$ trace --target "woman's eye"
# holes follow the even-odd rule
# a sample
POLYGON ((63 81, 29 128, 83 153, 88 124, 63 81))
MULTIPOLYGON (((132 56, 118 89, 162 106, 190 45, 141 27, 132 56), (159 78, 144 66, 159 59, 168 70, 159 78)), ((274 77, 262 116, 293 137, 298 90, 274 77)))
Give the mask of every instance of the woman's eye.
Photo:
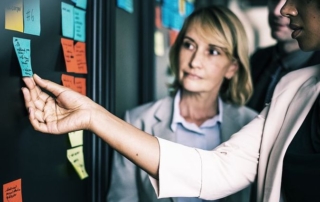
POLYGON ((191 43, 187 42, 183 42, 183 47, 189 49, 193 49, 193 45, 191 43))
POLYGON ((210 49, 209 52, 210 55, 219 55, 220 53, 215 49, 210 49))

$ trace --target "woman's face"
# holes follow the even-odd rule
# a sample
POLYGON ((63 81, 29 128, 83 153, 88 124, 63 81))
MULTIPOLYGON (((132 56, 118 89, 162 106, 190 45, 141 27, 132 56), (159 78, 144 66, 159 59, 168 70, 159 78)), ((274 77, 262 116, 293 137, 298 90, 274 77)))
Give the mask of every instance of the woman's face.
POLYGON ((290 18, 290 27, 293 31, 291 36, 298 41, 299 45, 302 50, 307 51, 320 50, 320 0, 286 0, 285 4, 281 10, 281 14, 285 16, 290 18))
POLYGON ((225 77, 230 79, 234 75, 238 68, 237 62, 229 59, 227 55, 221 47, 217 46, 217 42, 215 38, 211 36, 211 41, 205 40, 201 35, 198 30, 202 28, 194 23, 189 26, 186 32, 183 42, 180 48, 179 57, 179 81, 183 88, 188 91, 196 93, 209 92, 218 92, 222 83, 225 77))

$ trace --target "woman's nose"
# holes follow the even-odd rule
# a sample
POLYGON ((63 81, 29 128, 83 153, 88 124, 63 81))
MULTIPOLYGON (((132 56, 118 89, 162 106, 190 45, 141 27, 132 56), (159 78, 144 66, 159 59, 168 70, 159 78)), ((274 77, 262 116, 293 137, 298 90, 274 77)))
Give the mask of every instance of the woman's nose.
POLYGON ((190 67, 193 68, 201 68, 201 64, 203 60, 203 56, 202 55, 199 51, 195 51, 192 56, 190 63, 190 67))
POLYGON ((298 14, 298 10, 297 12, 296 6, 294 2, 295 1, 290 0, 286 0, 286 1, 282 8, 281 9, 281 14, 286 17, 297 16, 298 14))

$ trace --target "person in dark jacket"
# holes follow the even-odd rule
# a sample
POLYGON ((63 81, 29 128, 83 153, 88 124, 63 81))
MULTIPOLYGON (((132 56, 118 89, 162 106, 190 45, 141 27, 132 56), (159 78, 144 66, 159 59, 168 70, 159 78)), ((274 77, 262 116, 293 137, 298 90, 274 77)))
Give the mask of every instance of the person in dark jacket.
POLYGON ((281 8, 284 4, 286 0, 268 0, 268 11, 269 9, 268 19, 271 30, 271 36, 277 41, 276 44, 265 48, 259 48, 251 57, 251 71, 254 88, 254 92, 247 105, 253 109, 260 112, 264 108, 267 103, 269 103, 276 85, 283 76, 292 71, 320 63, 320 51, 308 52, 304 52, 300 49, 297 41, 291 37, 292 31, 289 27, 289 18, 282 16, 280 12, 281 8))

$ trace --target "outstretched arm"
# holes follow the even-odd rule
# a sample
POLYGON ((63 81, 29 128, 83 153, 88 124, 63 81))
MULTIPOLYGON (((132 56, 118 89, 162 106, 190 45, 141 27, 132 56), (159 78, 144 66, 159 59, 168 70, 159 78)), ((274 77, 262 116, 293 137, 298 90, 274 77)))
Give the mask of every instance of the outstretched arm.
POLYGON ((62 134, 73 131, 85 129, 93 132, 101 138, 113 148, 125 156, 148 173, 154 178, 158 179, 159 156, 159 144, 157 138, 147 134, 120 119, 109 112, 104 108, 87 97, 80 94, 70 89, 50 81, 42 79, 35 74, 33 77, 23 77, 26 87, 22 88, 25 101, 25 105, 29 112, 29 119, 35 130, 45 133, 56 134, 62 134), (43 88, 46 92, 42 91, 43 88))

